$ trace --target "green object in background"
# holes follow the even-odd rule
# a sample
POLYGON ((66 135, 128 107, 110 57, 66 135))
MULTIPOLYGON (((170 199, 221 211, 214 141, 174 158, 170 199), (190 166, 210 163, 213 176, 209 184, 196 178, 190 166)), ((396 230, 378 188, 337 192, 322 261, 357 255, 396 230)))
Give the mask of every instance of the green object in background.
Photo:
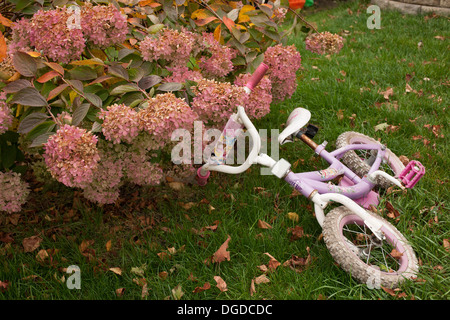
POLYGON ((305 3, 304 7, 309 7, 313 5, 314 4, 314 0, 306 0, 305 3))

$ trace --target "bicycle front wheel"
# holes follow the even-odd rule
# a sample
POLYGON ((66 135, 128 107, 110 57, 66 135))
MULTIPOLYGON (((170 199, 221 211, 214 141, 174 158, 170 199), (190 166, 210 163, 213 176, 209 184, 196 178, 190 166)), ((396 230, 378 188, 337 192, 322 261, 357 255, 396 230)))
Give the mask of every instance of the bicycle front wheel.
POLYGON ((364 223, 363 219, 344 206, 340 206, 330 211, 326 216, 323 225, 323 234, 326 245, 335 261, 339 264, 342 269, 351 274, 353 278, 362 283, 366 283, 371 288, 378 288, 382 287, 395 288, 404 280, 414 278, 418 271, 417 259, 411 246, 403 235, 391 224, 381 217, 369 211, 366 211, 382 223, 382 229, 385 239, 379 240, 364 223))

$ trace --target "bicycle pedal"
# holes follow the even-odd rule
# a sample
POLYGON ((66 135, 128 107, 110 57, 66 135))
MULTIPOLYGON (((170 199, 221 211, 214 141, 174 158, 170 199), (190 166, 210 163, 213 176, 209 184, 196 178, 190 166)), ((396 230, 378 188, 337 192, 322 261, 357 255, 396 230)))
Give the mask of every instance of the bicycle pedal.
POLYGON ((408 163, 408 164, 402 172, 400 173, 399 178, 406 188, 413 188, 422 177, 424 176, 425 172, 425 168, 419 161, 413 160, 408 163))

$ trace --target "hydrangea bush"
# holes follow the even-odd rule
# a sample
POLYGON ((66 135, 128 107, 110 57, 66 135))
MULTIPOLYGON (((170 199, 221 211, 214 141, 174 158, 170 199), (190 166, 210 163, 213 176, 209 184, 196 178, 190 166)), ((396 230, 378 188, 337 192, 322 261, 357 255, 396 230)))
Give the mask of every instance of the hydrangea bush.
MULTIPOLYGON (((301 55, 297 48, 286 45, 288 30, 297 30, 298 13, 279 1, 262 3, 255 1, 202 1, 143 0, 96 3, 59 1, 63 7, 55 7, 51 4, 32 15, 10 23, 10 38, 8 42, 8 56, 0 60, 16 73, 0 84, 0 170, 0 211, 19 212, 29 193, 28 185, 20 177, 28 169, 18 165, 25 157, 36 160, 35 175, 41 175, 42 167, 57 181, 68 187, 81 189, 86 199, 102 205, 114 203, 120 195, 120 187, 125 183, 147 186, 160 185, 168 175, 174 179, 187 176, 196 171, 192 165, 174 165, 167 161, 172 146, 171 135, 178 128, 193 130, 194 121, 202 121, 202 128, 221 128, 239 104, 245 107, 250 118, 259 119, 270 113, 270 103, 291 97, 297 87, 296 73, 301 65, 301 55), (269 65, 269 72, 251 94, 247 95, 243 88, 254 70, 263 62, 269 65)), ((337 53, 342 47, 342 40, 327 35, 308 37, 307 49, 319 53, 337 53)))

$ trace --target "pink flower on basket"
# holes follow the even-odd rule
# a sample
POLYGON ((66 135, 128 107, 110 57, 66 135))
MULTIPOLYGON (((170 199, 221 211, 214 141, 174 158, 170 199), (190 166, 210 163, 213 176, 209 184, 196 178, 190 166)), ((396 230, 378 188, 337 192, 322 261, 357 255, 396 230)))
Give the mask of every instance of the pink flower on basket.
POLYGON ((67 23, 73 13, 69 12, 66 8, 57 8, 57 9, 45 11, 41 10, 35 13, 30 22, 27 34, 30 44, 36 51, 40 51, 44 55, 57 62, 67 63, 80 57, 85 47, 85 41, 82 30, 77 28, 69 29, 67 23))
POLYGON ((196 37, 192 32, 185 30, 180 31, 168 28, 164 28, 159 34, 148 36, 140 43, 140 48, 144 60, 149 61, 154 61, 159 59, 163 59, 169 62, 172 62, 176 65, 184 65, 187 61, 192 51, 194 50, 196 42, 196 37))
MULTIPOLYGON (((272 102, 272 95, 271 91, 272 89, 271 82, 268 76, 264 76, 256 87, 252 91, 248 97, 247 101, 245 104, 245 110, 247 114, 250 118, 254 118, 259 119, 267 115, 270 111, 270 106, 272 102)), ((234 84, 238 86, 245 86, 251 77, 251 74, 241 74, 236 77, 234 84)))
POLYGON ((238 105, 245 106, 248 96, 245 92, 243 87, 238 86, 225 82, 218 82, 214 80, 203 79, 199 81, 197 86, 192 87, 192 91, 197 95, 193 99, 191 105, 193 110, 199 115, 199 119, 205 122, 210 122, 213 124, 218 125, 225 124, 231 114, 235 113, 238 105))
POLYGON ((0 134, 2 134, 8 130, 11 126, 14 118, 12 114, 11 110, 6 103, 4 99, 6 98, 4 92, 3 92, 1 93, 0 94, 0 134))
POLYGON ((122 142, 132 143, 132 141, 139 133, 138 121, 137 112, 131 108, 123 104, 113 104, 115 105, 108 106, 106 110, 102 110, 99 114, 99 118, 103 119, 102 130, 106 140, 112 141, 115 144, 122 142))
POLYGON ((44 145, 44 152, 43 156, 48 169, 55 179, 69 187, 84 187, 91 182, 93 178, 93 174, 97 167, 100 158, 97 148, 97 137, 83 129, 65 124, 57 130, 56 134, 52 135, 44 145))
POLYGON ((91 3, 86 3, 83 8, 81 14, 81 26, 86 39, 101 47, 107 47, 112 45, 121 43, 126 40, 126 38, 128 31, 127 17, 120 12, 111 2, 108 6, 98 5, 93 6, 91 3))
POLYGON ((321 33, 314 33, 308 36, 305 41, 306 49, 312 52, 320 55, 325 54, 338 54, 343 47, 343 38, 337 34, 333 34, 329 32, 323 32, 321 33))
POLYGON ((232 59, 236 57, 236 53, 237 51, 229 47, 221 45, 214 37, 214 33, 209 33, 203 32, 202 37, 201 47, 203 52, 206 56, 202 56, 200 60, 199 66, 202 71, 203 75, 208 78, 220 78, 225 76, 229 74, 234 69, 232 59))
POLYGON ((287 98, 290 98, 297 88, 297 82, 296 73, 301 65, 301 56, 294 45, 286 46, 280 44, 266 49, 264 62, 269 66, 268 73, 267 73, 271 81, 272 87, 272 95, 275 100, 282 101, 287 98))
POLYGON ((152 135, 156 143, 163 147, 167 142, 171 141, 171 136, 173 131, 179 128, 182 128, 190 130, 193 126, 193 122, 197 119, 197 115, 183 99, 177 98, 173 93, 157 94, 155 97, 148 100, 148 106, 144 109, 138 112, 138 119, 140 129, 145 131, 152 135))
POLYGON ((9 213, 15 212, 19 212, 21 209, 23 204, 25 203, 30 191, 27 183, 20 178, 20 174, 13 172, 0 172, 0 211, 5 211, 9 213))

